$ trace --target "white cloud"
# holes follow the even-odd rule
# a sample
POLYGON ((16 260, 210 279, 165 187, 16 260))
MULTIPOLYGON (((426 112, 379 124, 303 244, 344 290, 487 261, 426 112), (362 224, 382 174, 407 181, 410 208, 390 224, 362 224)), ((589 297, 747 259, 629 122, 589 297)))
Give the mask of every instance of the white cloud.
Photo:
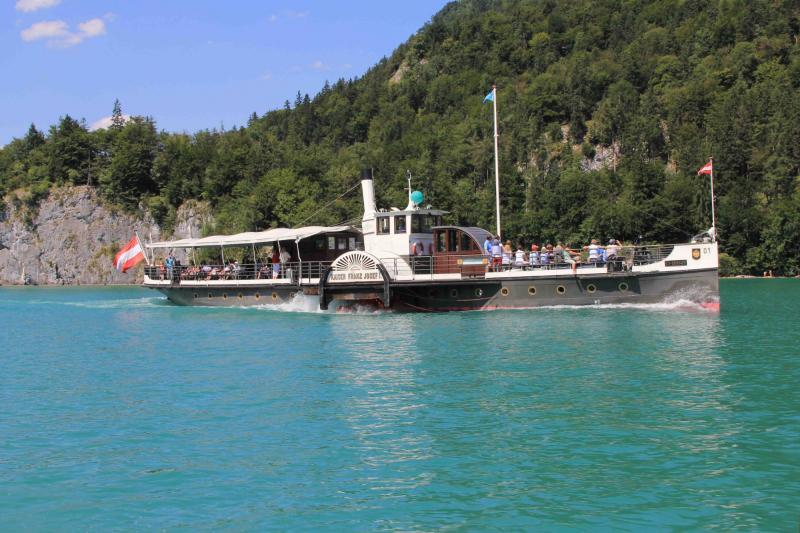
POLYGON ((21 37, 24 41, 29 42, 39 40, 47 40, 47 44, 52 46, 65 47, 76 45, 87 39, 96 37, 106 34, 106 29, 105 22, 99 18, 94 18, 78 24, 78 31, 74 32, 70 31, 68 24, 62 20, 46 21, 35 23, 28 28, 21 31, 21 37))
POLYGON ((67 23, 60 20, 44 21, 35 23, 28 28, 21 31, 21 38, 28 42, 43 39, 54 39, 66 37, 69 33, 67 23))
POLYGON ((309 10, 302 11, 283 11, 281 16, 273 13, 269 16, 267 20, 271 23, 275 23, 282 18, 291 19, 302 19, 307 17, 311 14, 309 10))
MULTIPOLYGON (((101 129, 105 129, 109 128, 112 124, 112 116, 108 116, 97 120, 90 124, 89 129, 91 131, 95 131, 101 129)), ((131 116, 124 114, 122 116, 125 121, 130 120, 131 116)))
POLYGON ((315 70, 329 70, 329 67, 320 60, 316 60, 311 64, 311 68, 315 70))
POLYGON ((99 36, 105 34, 106 32, 105 24, 103 20, 99 18, 95 18, 79 24, 78 25, 80 32, 85 38, 90 38, 99 36))
POLYGON ((47 8, 53 7, 59 4, 62 0, 17 0, 15 7, 16 10, 22 12, 31 12, 47 8))

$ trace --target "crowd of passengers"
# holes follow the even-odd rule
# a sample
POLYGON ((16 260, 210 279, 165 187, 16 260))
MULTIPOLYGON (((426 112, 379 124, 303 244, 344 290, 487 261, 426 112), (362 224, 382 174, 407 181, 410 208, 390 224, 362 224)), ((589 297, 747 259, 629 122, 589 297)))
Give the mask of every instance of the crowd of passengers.
POLYGON ((212 265, 204 262, 198 265, 184 266, 176 259, 171 251, 166 258, 158 265, 158 277, 162 280, 196 280, 201 281, 251 279, 279 279, 287 276, 289 272, 289 265, 292 261, 291 253, 286 249, 279 250, 278 247, 274 247, 267 262, 246 265, 242 266, 238 260, 229 259, 227 263, 212 265))
POLYGON ((483 254, 490 257, 490 268, 496 271, 512 269, 550 268, 552 266, 569 266, 574 270, 582 263, 583 251, 586 255, 586 260, 589 265, 620 264, 623 259, 621 255, 621 242, 613 238, 609 240, 606 246, 600 245, 596 239, 592 239, 589 245, 584 246, 582 250, 570 249, 559 242, 554 246, 550 243, 539 245, 531 244, 529 252, 525 250, 522 244, 512 247, 511 241, 507 241, 503 244, 500 238, 495 236, 488 236, 483 244, 483 254))

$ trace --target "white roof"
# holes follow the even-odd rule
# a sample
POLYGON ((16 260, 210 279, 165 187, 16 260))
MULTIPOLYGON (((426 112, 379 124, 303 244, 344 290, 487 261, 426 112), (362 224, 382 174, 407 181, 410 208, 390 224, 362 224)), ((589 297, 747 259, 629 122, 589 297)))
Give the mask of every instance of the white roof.
POLYGON ((356 228, 349 226, 333 226, 329 227, 319 226, 309 226, 298 228, 277 228, 259 232, 248 232, 231 235, 222 235, 191 239, 183 239, 172 241, 164 241, 148 243, 146 247, 152 249, 213 247, 228 246, 240 246, 269 243, 280 241, 297 241, 320 234, 350 231, 361 232, 356 228))

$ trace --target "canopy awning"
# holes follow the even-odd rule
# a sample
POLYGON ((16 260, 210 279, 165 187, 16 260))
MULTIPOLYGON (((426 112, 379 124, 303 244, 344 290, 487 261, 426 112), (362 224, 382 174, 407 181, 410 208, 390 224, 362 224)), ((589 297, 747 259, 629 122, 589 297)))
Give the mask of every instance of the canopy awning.
POLYGON ((298 228, 277 228, 259 232, 246 232, 233 235, 222 235, 191 239, 185 239, 147 243, 145 247, 151 249, 192 248, 232 246, 246 246, 272 243, 280 241, 292 241, 297 242, 303 239, 326 233, 356 232, 360 233, 359 229, 352 226, 333 226, 329 227, 319 226, 309 226, 298 228))

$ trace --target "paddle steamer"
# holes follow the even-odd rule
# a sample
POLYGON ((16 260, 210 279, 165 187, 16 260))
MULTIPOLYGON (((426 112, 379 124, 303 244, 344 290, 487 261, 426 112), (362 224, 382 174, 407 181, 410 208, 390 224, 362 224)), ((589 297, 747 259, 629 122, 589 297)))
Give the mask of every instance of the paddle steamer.
POLYGON ((146 243, 150 265, 146 267, 143 286, 161 291, 175 304, 210 306, 247 306, 284 303, 301 294, 317 299, 320 309, 358 302, 405 311, 444 311, 522 308, 563 305, 589 305, 662 302, 684 300, 718 310, 718 248, 713 229, 683 244, 621 247, 614 261, 572 265, 565 262, 542 266, 524 264, 494 266, 482 246, 490 232, 481 228, 442 225, 442 217, 448 213, 422 205, 422 199, 409 191, 409 202, 405 209, 376 209, 372 171, 363 171, 361 178, 364 211, 360 228, 352 226, 282 228, 231 235, 146 243), (182 248, 191 259, 198 250, 210 248, 219 252, 222 265, 155 266, 153 258, 182 248), (246 261, 225 264, 225 251, 230 258, 233 248, 238 250, 238 257, 249 256, 246 261), (283 260, 273 262, 263 254, 268 249, 283 260))

